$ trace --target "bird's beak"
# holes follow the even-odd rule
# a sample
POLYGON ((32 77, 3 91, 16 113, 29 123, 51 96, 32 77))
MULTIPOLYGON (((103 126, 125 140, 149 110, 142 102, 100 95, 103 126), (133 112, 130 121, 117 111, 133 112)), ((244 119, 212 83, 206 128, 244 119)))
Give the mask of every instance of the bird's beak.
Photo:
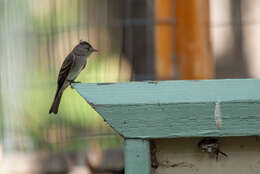
POLYGON ((93 48, 92 51, 93 52, 98 52, 98 50, 93 48))

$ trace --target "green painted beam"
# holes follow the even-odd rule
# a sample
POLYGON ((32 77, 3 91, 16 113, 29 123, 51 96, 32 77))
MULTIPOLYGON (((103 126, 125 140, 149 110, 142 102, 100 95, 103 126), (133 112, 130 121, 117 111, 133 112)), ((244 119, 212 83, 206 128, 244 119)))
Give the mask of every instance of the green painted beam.
POLYGON ((122 136, 128 138, 165 138, 188 137, 225 136, 241 136, 260 135, 260 79, 237 79, 235 80, 213 80, 191 81, 173 81, 151 82, 137 82, 119 83, 97 84, 74 84, 75 88, 96 111, 122 136))
POLYGON ((150 148, 150 144, 148 140, 132 139, 126 139, 125 142, 125 154, 124 152, 125 158, 125 173, 128 174, 150 174, 151 172, 151 167, 150 148))

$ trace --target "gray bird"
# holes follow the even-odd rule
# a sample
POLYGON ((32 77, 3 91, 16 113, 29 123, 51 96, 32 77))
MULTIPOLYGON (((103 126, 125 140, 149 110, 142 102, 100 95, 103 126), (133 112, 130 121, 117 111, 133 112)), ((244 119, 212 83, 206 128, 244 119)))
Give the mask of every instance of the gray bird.
POLYGON ((91 53, 98 51, 92 47, 88 42, 84 41, 80 41, 80 43, 76 46, 74 48, 71 52, 65 59, 63 63, 59 72, 57 83, 57 88, 54 100, 51 107, 49 111, 49 115, 50 114, 52 113, 57 114, 61 98, 64 90, 72 83, 76 83, 74 80, 77 78, 80 73, 85 67, 87 63, 87 57, 91 55, 91 53))

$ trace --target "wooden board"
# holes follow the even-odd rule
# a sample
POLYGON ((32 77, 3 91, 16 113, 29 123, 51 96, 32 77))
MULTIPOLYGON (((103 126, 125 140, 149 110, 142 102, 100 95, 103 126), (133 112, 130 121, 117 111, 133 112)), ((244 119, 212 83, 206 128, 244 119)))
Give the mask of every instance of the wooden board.
POLYGON ((128 138, 165 138, 188 137, 225 136, 239 136, 260 135, 260 80, 256 79, 237 79, 235 80, 213 80, 191 81, 173 81, 151 82, 138 82, 99 84, 74 84, 75 88, 92 106, 121 136, 128 138))

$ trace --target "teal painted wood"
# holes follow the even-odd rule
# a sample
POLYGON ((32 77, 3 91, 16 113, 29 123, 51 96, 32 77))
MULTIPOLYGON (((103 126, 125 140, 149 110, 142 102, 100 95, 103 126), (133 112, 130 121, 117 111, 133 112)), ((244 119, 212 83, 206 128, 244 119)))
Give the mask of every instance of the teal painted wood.
POLYGON ((235 80, 213 80, 191 81, 174 81, 152 82, 134 82, 110 84, 75 84, 74 87, 93 107, 118 133, 127 138, 165 138, 188 137, 225 136, 241 136, 260 135, 260 79, 237 79, 235 80), (222 127, 217 127, 215 115, 214 114, 217 102, 219 102, 221 112, 218 114, 222 123, 222 127))
POLYGON ((145 104, 156 104, 179 103, 210 102, 223 101, 250 100, 260 100, 260 95, 259 91, 260 87, 260 79, 227 79, 225 80, 216 80, 180 81, 182 80, 176 81, 142 82, 109 83, 99 84, 92 83, 88 83, 74 84, 77 91, 86 99, 90 102, 96 105, 106 105, 145 104))
POLYGON ((125 174, 150 174, 151 172, 150 167, 151 169, 150 146, 150 145, 148 140, 134 139, 126 139, 125 142, 125 174))

